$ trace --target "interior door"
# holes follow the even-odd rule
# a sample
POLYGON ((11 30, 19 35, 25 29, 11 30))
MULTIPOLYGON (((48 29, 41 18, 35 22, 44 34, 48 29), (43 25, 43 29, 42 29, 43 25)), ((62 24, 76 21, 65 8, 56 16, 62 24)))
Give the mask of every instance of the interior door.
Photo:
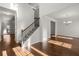
POLYGON ((51 37, 55 36, 55 22, 51 21, 51 37))

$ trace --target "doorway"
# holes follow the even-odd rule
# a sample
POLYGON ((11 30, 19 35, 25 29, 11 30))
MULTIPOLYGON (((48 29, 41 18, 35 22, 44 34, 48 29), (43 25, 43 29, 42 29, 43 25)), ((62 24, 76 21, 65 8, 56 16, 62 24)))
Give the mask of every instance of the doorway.
POLYGON ((54 37, 55 37, 55 22, 53 21, 51 21, 51 38, 54 37))
POLYGON ((2 7, 0 7, 0 51, 2 52, 4 50, 14 47, 16 43, 15 38, 15 11, 2 7))

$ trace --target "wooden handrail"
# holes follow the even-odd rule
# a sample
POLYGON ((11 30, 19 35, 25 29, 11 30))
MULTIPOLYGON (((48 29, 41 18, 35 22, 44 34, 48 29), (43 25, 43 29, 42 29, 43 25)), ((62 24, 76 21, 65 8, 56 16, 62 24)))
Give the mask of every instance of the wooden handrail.
POLYGON ((23 30, 23 32, 31 26, 34 22, 33 23, 28 26, 28 27, 23 30))
POLYGON ((21 31, 23 32, 27 29, 37 21, 39 20, 37 20, 35 21, 26 28, 23 30, 21 31))

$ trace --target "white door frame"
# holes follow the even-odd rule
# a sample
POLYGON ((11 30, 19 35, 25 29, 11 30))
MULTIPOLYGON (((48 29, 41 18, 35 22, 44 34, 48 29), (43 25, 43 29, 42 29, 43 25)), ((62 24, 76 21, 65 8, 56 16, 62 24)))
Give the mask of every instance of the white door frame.
POLYGON ((55 22, 55 38, 57 35, 57 20, 56 20, 52 18, 50 18, 50 26, 49 27, 50 31, 49 29, 50 35, 50 39, 51 37, 51 21, 55 22))
MULTIPOLYGON (((50 36, 52 37, 52 22, 54 23, 54 25, 53 29, 55 30, 56 21, 55 23, 54 21, 50 21, 50 36)), ((53 32, 54 36, 56 34, 55 31, 54 30, 54 33, 53 32)))

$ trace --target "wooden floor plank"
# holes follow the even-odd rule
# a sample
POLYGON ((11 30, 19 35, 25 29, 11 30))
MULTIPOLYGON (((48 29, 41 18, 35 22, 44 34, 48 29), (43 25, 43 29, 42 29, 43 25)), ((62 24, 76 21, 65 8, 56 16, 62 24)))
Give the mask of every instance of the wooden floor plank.
POLYGON ((17 50, 16 48, 12 48, 16 55, 17 56, 22 56, 17 50))
POLYGON ((25 49, 23 49, 19 46, 14 48, 13 49, 13 50, 17 56, 28 56, 28 55, 32 56, 33 54, 25 49))
POLYGON ((28 54, 29 53, 25 53, 21 47, 17 47, 16 49, 17 49, 19 53, 23 56, 27 56, 28 54))

